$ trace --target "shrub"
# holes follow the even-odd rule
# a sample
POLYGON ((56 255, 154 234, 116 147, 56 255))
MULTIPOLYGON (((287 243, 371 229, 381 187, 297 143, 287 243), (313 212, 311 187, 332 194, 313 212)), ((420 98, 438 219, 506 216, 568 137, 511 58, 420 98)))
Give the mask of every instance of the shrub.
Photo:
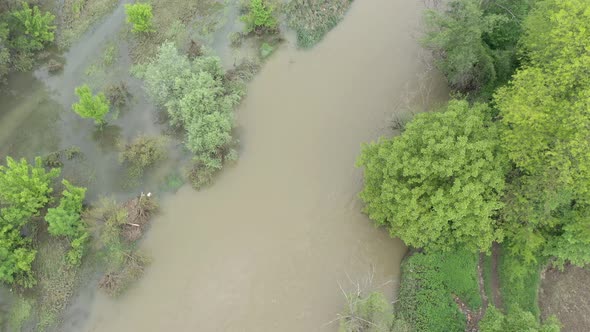
POLYGON ((167 137, 163 136, 151 137, 143 135, 139 135, 130 143, 123 146, 119 157, 120 161, 127 165, 128 165, 128 173, 131 181, 135 182, 137 180, 141 177, 146 169, 152 166, 156 163, 165 159, 166 155, 166 148, 169 141, 167 137))
POLYGON ((260 33, 266 31, 272 31, 277 29, 278 22, 274 15, 274 7, 265 1, 263 0, 250 0, 248 8, 248 13, 240 18, 246 25, 246 32, 254 32, 260 33))
POLYGON ((48 232, 54 236, 62 236, 67 237, 70 242, 71 249, 68 253, 68 262, 73 265, 78 265, 83 255, 86 241, 89 236, 84 223, 81 219, 82 205, 85 196, 86 188, 78 187, 71 185, 65 178, 62 183, 66 189, 63 191, 59 206, 55 208, 49 208, 45 218, 48 223, 48 232))
POLYGON ((102 92, 93 97, 90 87, 85 84, 75 89, 76 95, 80 98, 79 102, 73 104, 72 108, 77 114, 83 118, 90 118, 94 119, 96 125, 103 126, 106 122, 104 119, 109 110, 109 106, 105 96, 102 92))
POLYGON ((142 33, 149 32, 153 31, 152 26, 152 21, 153 16, 152 11, 152 7, 150 4, 142 3, 137 3, 133 4, 126 4, 125 9, 127 16, 127 22, 133 25, 132 31, 136 33, 142 33))

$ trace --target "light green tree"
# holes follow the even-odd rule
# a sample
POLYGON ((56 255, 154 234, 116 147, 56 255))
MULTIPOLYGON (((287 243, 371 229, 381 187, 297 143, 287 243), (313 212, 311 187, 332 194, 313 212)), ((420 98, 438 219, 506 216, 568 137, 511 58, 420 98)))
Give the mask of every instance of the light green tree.
POLYGON ((590 126, 590 77, 585 74, 590 68, 590 13, 587 2, 582 0, 548 0, 540 2, 525 21, 525 32, 521 42, 524 58, 528 60, 528 65, 515 74, 511 83, 497 92, 495 98, 503 126, 502 140, 509 157, 516 167, 509 177, 509 188, 503 218, 512 253, 521 256, 525 262, 534 261, 537 255, 556 256, 558 265, 568 261, 578 265, 590 263, 587 247, 590 243, 590 233, 587 229, 590 204, 590 126))
POLYGON ((43 208, 50 200, 50 195, 53 190, 51 184, 53 179, 57 177, 60 173, 60 169, 55 168, 47 171, 43 168, 41 158, 37 157, 34 164, 29 164, 24 158, 17 162, 8 156, 6 166, 0 165, 0 204, 17 208, 31 215, 38 215, 39 210, 43 208))
POLYGON ((132 31, 136 33, 142 33, 149 32, 153 31, 152 24, 152 19, 153 17, 151 4, 143 3, 136 3, 134 4, 126 4, 125 9, 127 16, 127 23, 131 23, 133 26, 132 31))
POLYGON ((40 210, 49 203, 52 190, 51 183, 60 173, 60 169, 54 169, 47 171, 43 168, 41 158, 36 158, 35 163, 31 165, 24 158, 18 162, 7 156, 7 166, 0 166, 0 281, 9 284, 15 283, 24 287, 31 287, 36 283, 31 271, 31 265, 37 252, 32 248, 30 239, 21 236, 21 229, 30 221, 32 217, 38 215, 40 210))
POLYGON ((73 104, 72 108, 75 113, 84 118, 90 118, 94 119, 96 125, 101 126, 107 122, 104 119, 109 110, 109 105, 105 96, 102 92, 94 96, 89 86, 85 84, 75 89, 75 93, 79 98, 79 102, 73 104))
POLYGON ((246 25, 246 31, 250 32, 254 31, 259 33, 266 31, 271 31, 276 29, 278 25, 278 22, 275 16, 274 11, 274 7, 266 1, 262 0, 250 0, 248 7, 248 13, 242 16, 241 19, 246 25))
POLYGON ((37 252, 32 248, 30 239, 23 237, 20 232, 21 228, 30 220, 31 215, 22 209, 10 207, 0 209, 0 282, 10 285, 14 283, 27 288, 31 287, 36 283, 31 270, 31 265, 34 260, 37 252))
POLYGON ((56 27, 53 23, 55 16, 48 12, 42 13, 37 6, 30 8, 27 2, 22 2, 22 10, 14 11, 12 14, 13 18, 15 19, 16 23, 12 29, 16 35, 16 37, 12 39, 13 47, 20 51, 33 51, 42 49, 45 43, 54 41, 54 31, 56 27))
POLYGON ((500 148, 498 127, 488 118, 489 108, 484 104, 469 105, 467 101, 451 100, 444 110, 418 115, 409 123, 401 136, 387 139, 364 146, 357 165, 364 168, 365 186, 359 197, 366 203, 364 211, 378 224, 389 227, 392 236, 400 237, 408 246, 439 250, 451 250, 462 246, 472 251, 488 251, 493 241, 502 240, 502 232, 498 227, 495 215, 502 206, 501 199, 505 185, 504 178, 507 167, 506 159, 500 148))

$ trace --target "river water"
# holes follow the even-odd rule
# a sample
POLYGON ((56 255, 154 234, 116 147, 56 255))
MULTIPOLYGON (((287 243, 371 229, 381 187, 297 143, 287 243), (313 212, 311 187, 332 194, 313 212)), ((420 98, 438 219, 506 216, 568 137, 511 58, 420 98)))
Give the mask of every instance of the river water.
POLYGON ((85 331, 301 331, 336 330, 337 323, 327 325, 345 305, 339 284, 346 292, 353 289, 353 283, 373 274, 373 287, 393 297, 399 276, 399 263, 406 250, 401 241, 389 237, 387 231, 375 228, 362 212, 357 194, 362 186, 362 172, 353 166, 362 143, 390 133, 389 124, 396 105, 412 90, 421 85, 420 80, 431 80, 429 100, 441 100, 446 93, 442 80, 431 75, 421 76, 427 69, 417 39, 423 7, 421 1, 393 0, 364 0, 355 2, 345 19, 314 50, 302 52, 287 44, 274 54, 249 86, 248 95, 237 112, 241 149, 239 162, 222 173, 210 188, 197 192, 187 187, 164 199, 160 216, 156 218, 142 246, 154 259, 144 278, 121 299, 113 300, 97 294, 85 331))

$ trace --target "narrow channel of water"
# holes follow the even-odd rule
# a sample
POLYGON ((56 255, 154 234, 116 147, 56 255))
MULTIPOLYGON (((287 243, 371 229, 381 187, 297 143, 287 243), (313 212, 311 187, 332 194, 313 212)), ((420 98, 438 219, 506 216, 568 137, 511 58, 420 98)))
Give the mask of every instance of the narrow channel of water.
MULTIPOLYGON (((142 246, 154 259, 143 279, 121 299, 113 300, 100 294, 95 298, 86 331, 301 331, 336 330, 336 324, 325 326, 343 308, 344 302, 338 283, 346 290, 352 290, 350 280, 360 280, 374 270, 374 284, 392 297, 399 278, 399 263, 406 250, 401 241, 390 238, 385 230, 375 228, 362 213, 357 194, 362 186, 362 173, 353 167, 361 144, 388 133, 389 120, 396 105, 412 87, 418 86, 418 76, 426 70, 417 40, 422 8, 420 1, 388 0, 356 1, 344 21, 310 52, 300 52, 287 45, 273 55, 249 87, 248 95, 238 111, 239 130, 242 147, 237 165, 226 170, 210 188, 197 192, 187 187, 162 202, 162 213, 155 221, 142 246)), ((433 77, 435 83, 429 98, 441 100, 446 92, 443 81, 433 77)))

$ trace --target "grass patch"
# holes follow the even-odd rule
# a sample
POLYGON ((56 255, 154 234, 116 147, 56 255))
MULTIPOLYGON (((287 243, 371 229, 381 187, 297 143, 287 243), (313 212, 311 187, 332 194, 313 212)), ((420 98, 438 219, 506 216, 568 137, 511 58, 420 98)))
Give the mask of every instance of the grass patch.
POLYGON ((37 330, 43 331, 57 324, 59 320, 59 316, 69 302, 77 286, 77 269, 68 264, 67 259, 67 254, 70 249, 69 241, 50 238, 40 242, 35 262, 33 267, 35 271, 38 282, 36 291, 38 292, 38 308, 39 314, 38 319, 37 330))
POLYGON ((29 319, 33 311, 34 301, 21 296, 18 296, 12 305, 8 317, 8 327, 10 331, 21 331, 24 325, 29 319))
POLYGON ((118 57, 119 48, 115 42, 111 41, 107 45, 103 53, 102 58, 103 65, 106 67, 109 67, 113 65, 116 61, 118 57))
POLYGON ((64 0, 64 3, 61 20, 61 31, 57 36, 57 44, 62 49, 67 48, 83 34, 87 31, 89 27, 107 14, 113 11, 118 4, 118 0, 64 0))
POLYGON ((216 29, 217 25, 222 21, 220 17, 223 13, 224 4, 220 1, 210 0, 187 1, 185 0, 151 0, 153 16, 152 23, 155 31, 138 35, 133 35, 133 40, 130 51, 131 57, 134 63, 143 63, 155 56, 160 45, 166 40, 174 42, 178 48, 187 51, 191 40, 191 36, 196 35, 201 38, 205 38, 216 29))
POLYGON ((398 303, 396 308, 399 316, 408 322, 418 331, 440 332, 459 331, 464 331, 466 324, 465 317, 459 310, 453 299, 453 294, 462 299, 471 309, 476 310, 482 306, 477 279, 477 269, 478 255, 465 251, 457 251, 452 253, 440 254, 431 254, 417 253, 405 259, 402 265, 402 277, 398 303))
POLYGON ((505 309, 509 312, 518 308, 533 313, 537 320, 540 316, 540 310, 538 304, 538 291, 540 283, 540 265, 531 265, 527 266, 520 261, 517 257, 510 255, 502 247, 499 264, 499 274, 501 289, 501 293, 504 303, 505 309))
POLYGON ((286 7, 285 10, 289 26, 296 31, 298 45, 303 48, 309 48, 313 46, 323 39, 325 35, 341 21, 351 4, 353 0, 320 0, 316 1, 292 0, 286 7))

